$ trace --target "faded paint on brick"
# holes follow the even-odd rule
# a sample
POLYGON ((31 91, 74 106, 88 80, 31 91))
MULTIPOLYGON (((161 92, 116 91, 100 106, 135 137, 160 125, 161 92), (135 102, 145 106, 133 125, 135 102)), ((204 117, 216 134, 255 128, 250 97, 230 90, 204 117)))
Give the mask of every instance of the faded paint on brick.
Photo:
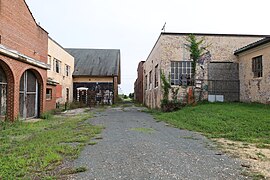
MULTIPOLYGON (((161 70, 165 73, 166 77, 169 77, 170 71, 171 61, 177 61, 190 60, 190 54, 186 48, 185 49, 185 44, 187 44, 186 38, 186 34, 181 34, 161 33, 156 43, 146 61, 144 64, 144 102, 147 106, 151 108, 155 108, 160 107, 161 102, 162 98, 162 92, 161 85, 160 74, 158 74, 159 80, 159 86, 155 88, 149 84, 149 73, 150 71, 154 72, 154 67, 158 64, 161 70), (145 84, 147 84, 148 88, 145 88, 145 84), (146 80, 145 78, 147 74, 148 78, 146 80)), ((211 58, 203 64, 204 70, 200 70, 200 66, 197 66, 197 74, 196 78, 208 79, 208 64, 215 61, 222 62, 238 62, 237 58, 234 54, 234 51, 246 45, 256 41, 263 38, 263 36, 249 36, 227 35, 197 35, 196 38, 204 38, 205 42, 204 45, 211 55, 211 58)), ((187 96, 188 87, 178 86, 174 86, 171 88, 179 88, 178 99, 185 101, 187 96)), ((154 73, 152 77, 152 82, 154 82, 154 73)), ((171 92, 169 96, 171 99, 171 92)), ((208 97, 205 94, 204 97, 208 97)))
POLYGON ((239 65, 240 91, 240 100, 244 102, 256 102, 270 104, 270 43, 266 43, 268 44, 262 45, 260 46, 239 54, 239 65), (256 57, 262 55, 263 70, 263 74, 262 77, 256 78, 254 78, 254 75, 252 71, 252 58, 256 57))

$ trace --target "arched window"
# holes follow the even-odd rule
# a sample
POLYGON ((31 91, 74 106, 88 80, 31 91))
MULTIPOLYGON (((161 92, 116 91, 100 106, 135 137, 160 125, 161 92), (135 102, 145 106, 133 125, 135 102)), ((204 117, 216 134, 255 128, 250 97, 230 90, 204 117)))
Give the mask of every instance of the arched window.
POLYGON ((37 117, 38 115, 38 107, 39 103, 38 94, 38 83, 37 79, 35 75, 31 70, 28 70, 23 73, 23 74, 20 81, 20 94, 19 101, 20 117, 24 119, 29 118, 37 117))
POLYGON ((6 75, 2 67, 0 65, 0 118, 2 118, 6 115, 6 111, 7 97, 7 82, 6 75))

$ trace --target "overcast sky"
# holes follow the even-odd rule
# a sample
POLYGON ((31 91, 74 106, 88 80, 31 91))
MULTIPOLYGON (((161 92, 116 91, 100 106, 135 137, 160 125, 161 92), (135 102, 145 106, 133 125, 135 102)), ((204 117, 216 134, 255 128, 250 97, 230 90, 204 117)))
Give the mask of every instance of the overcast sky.
POLYGON ((166 32, 205 33, 262 34, 270 34, 269 11, 270 0, 184 0, 121 0, 26 0, 36 20, 42 27, 48 31, 50 36, 63 46, 71 48, 100 48, 121 49, 121 61, 122 81, 120 93, 128 94, 133 91, 133 85, 136 78, 138 62, 146 59, 155 43, 162 29, 164 22, 167 22, 166 28, 166 32))

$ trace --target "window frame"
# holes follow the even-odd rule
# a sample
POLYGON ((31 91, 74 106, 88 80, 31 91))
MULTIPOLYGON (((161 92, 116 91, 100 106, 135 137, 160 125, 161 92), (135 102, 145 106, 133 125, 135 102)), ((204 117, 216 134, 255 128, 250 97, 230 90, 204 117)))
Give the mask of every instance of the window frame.
POLYGON ((52 88, 46 88, 46 100, 52 100, 52 88), (49 92, 51 93, 48 93, 49 92), (50 97, 49 98, 49 96, 50 96, 50 97))
POLYGON ((158 63, 155 67, 155 77, 154 86, 155 88, 159 86, 158 73, 158 63))
POLYGON ((252 60, 252 67, 253 77, 255 78, 259 78, 263 77, 263 56, 261 55, 259 56, 253 57, 252 60))
POLYGON ((50 67, 49 71, 50 70, 52 70, 52 58, 49 54, 48 57, 48 58, 47 62, 50 67))
POLYGON ((67 77, 70 76, 70 66, 66 64, 65 65, 65 74, 67 77))
POLYGON ((152 69, 149 73, 149 89, 151 89, 152 85, 152 69))
POLYGON ((148 75, 145 75, 145 90, 148 90, 148 75))
POLYGON ((193 77, 192 66, 192 61, 188 60, 184 60, 182 61, 171 61, 171 70, 170 74, 171 80, 170 84, 172 85, 179 86, 193 86, 194 84, 192 77, 193 77))
POLYGON ((61 61, 55 58, 54 57, 54 62, 55 66, 54 70, 55 72, 60 74, 61 72, 61 61))

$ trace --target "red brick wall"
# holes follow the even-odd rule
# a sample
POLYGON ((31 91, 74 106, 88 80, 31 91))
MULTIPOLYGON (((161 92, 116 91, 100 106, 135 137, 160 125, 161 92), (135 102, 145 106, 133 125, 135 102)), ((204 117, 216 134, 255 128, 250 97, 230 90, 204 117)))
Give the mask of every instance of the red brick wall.
POLYGON ((0 0, 0 26, 1 44, 9 48, 14 49, 19 52, 35 59, 40 60, 47 63, 48 45, 48 33, 38 26, 32 16, 24 0, 0 0))
POLYGON ((137 78, 134 85, 135 100, 140 103, 143 103, 143 93, 144 95, 143 90, 143 67, 144 61, 141 61, 138 66, 137 73, 137 78))
MULTIPOLYGON (((1 44, 9 48, 40 61, 47 63, 48 43, 48 35, 46 31, 45 31, 36 24, 24 0, 0 0, 0 28, 1 44)), ((19 61, 15 59, 10 58, 0 54, 0 64, 4 69, 8 79, 8 91, 7 114, 7 119, 13 120, 19 116, 19 91, 20 79, 22 75, 26 70, 31 69, 35 74, 38 80, 40 87, 40 113, 44 112, 45 108, 46 85, 47 77, 47 73, 46 69, 39 68, 19 61)))
POLYGON ((56 88, 56 98, 62 98, 62 85, 57 85, 56 88))
POLYGON ((47 88, 52 89, 52 99, 50 100, 46 100, 46 107, 44 111, 46 111, 44 112, 52 110, 56 108, 56 86, 48 85, 47 84, 47 88))

